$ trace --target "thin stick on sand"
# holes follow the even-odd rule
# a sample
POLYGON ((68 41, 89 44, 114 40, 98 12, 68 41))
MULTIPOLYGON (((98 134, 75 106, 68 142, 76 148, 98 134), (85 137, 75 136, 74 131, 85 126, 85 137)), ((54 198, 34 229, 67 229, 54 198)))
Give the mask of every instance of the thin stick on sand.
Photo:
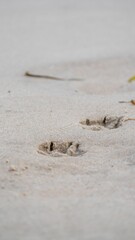
POLYGON ((69 79, 52 76, 46 75, 41 75, 35 74, 28 72, 27 73, 26 71, 25 76, 37 78, 40 78, 53 80, 68 81, 81 81, 84 79, 74 78, 69 78, 69 79))
POLYGON ((129 101, 119 101, 119 103, 130 103, 134 105, 135 105, 135 100, 133 99, 129 101))
POLYGON ((119 103, 130 103, 130 101, 119 101, 119 103))
POLYGON ((135 121, 135 118, 128 118, 123 121, 135 121))

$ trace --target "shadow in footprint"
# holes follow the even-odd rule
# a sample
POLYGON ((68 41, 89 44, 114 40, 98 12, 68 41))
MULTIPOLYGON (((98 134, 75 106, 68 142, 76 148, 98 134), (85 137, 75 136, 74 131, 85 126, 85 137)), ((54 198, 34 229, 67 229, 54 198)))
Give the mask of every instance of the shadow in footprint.
POLYGON ((115 116, 106 116, 104 117, 99 119, 93 120, 88 118, 80 122, 83 126, 83 128, 87 128, 94 131, 98 131, 102 129, 102 127, 110 129, 115 129, 120 127, 120 125, 121 127, 124 120, 124 117, 123 116, 119 117, 115 116))
POLYGON ((76 156, 81 155, 85 152, 84 151, 80 149, 80 144, 76 142, 70 142, 66 141, 68 142, 58 141, 49 141, 51 142, 46 142, 39 145, 38 149, 38 153, 46 155, 49 155, 57 157, 58 156, 76 156))

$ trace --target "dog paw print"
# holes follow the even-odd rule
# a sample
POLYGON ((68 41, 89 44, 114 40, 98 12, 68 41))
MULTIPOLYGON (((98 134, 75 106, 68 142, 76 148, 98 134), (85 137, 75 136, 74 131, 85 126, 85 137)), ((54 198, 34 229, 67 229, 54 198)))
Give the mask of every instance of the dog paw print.
POLYGON ((88 118, 80 122, 81 126, 86 129, 87 128, 94 131, 98 131, 102 129, 102 128, 113 129, 119 128, 123 124, 124 118, 123 116, 119 117, 115 116, 106 116, 104 117, 99 119, 93 120, 88 118))
POLYGON ((84 153, 84 151, 80 149, 80 144, 76 142, 72 142, 71 140, 71 142, 55 141, 49 141, 51 142, 46 142, 39 145, 38 149, 38 153, 46 155, 50 155, 55 157, 60 156, 76 156, 80 155, 84 153))

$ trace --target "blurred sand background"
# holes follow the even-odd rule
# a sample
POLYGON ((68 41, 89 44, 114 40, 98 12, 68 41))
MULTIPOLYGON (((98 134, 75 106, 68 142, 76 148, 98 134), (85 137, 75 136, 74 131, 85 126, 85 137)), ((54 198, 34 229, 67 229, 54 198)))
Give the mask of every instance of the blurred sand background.
POLYGON ((135 98, 135 83, 129 84, 126 80, 135 73, 135 0, 113 0, 26 0, 0 0, 0 145, 0 240, 37 240, 41 239, 52 240, 120 240, 135 239, 135 121, 125 122, 122 127, 110 130, 105 128, 100 131, 92 131, 81 127, 79 123, 82 119, 90 118, 97 119, 108 114, 114 116, 135 117, 135 107, 130 104, 118 104, 120 100, 128 101, 135 98), (74 157, 70 156, 60 157, 45 156, 37 153, 37 148, 39 144, 50 140, 79 141, 85 151, 85 155, 74 157), (82 81, 59 81, 25 77, 24 73, 29 70, 34 73, 48 74, 66 78, 74 77, 85 79, 82 81))

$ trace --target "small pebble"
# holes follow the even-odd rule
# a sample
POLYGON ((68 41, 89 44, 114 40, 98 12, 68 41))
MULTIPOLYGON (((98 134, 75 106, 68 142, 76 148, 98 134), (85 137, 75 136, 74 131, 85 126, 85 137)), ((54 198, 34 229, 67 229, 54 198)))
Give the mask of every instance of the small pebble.
POLYGON ((11 171, 17 171, 17 170, 16 166, 12 165, 9 167, 9 171, 13 172, 11 171))

